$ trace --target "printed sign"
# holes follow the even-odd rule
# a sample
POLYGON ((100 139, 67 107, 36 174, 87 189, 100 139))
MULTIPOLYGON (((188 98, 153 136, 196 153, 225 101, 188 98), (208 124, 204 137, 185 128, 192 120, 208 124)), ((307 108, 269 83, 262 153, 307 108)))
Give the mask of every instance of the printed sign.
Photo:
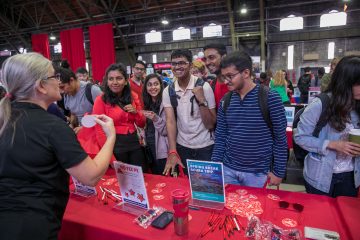
POLYGON ((209 201, 221 203, 225 203, 225 195, 223 173, 223 164, 219 162, 214 162, 191 160, 187 159, 187 165, 189 176, 192 198, 198 200, 209 201))
POLYGON ((292 127, 292 126, 294 119, 295 111, 295 107, 285 107, 285 113, 287 121, 287 125, 288 127, 292 127))
POLYGON ((72 177, 72 181, 73 181, 75 187, 75 191, 72 193, 82 196, 87 197, 92 196, 97 194, 96 188, 94 187, 89 186, 82 183, 76 179, 77 178, 72 177))
POLYGON ((120 191, 122 198, 123 202, 139 207, 146 209, 150 208, 149 207, 149 203, 145 185, 142 169, 141 167, 123 163, 121 162, 114 162, 115 169, 117 178, 119 183, 120 191))

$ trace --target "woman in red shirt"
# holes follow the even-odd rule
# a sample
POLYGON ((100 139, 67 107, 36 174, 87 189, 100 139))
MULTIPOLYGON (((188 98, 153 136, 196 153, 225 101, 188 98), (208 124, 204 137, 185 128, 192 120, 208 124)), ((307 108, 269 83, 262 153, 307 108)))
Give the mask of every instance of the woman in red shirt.
MULTIPOLYGON (((138 139, 135 124, 142 129, 145 125, 146 120, 141 111, 141 106, 139 98, 137 94, 131 91, 125 67, 121 64, 112 64, 106 70, 104 82, 104 94, 96 98, 93 109, 93 114, 105 114, 113 119, 116 131, 116 140, 114 148, 114 155, 117 160, 122 162, 140 166, 142 167, 144 172, 146 169, 146 165, 145 156, 138 139)), ((102 146, 106 138, 102 128, 96 126, 96 132, 98 144, 102 146)))

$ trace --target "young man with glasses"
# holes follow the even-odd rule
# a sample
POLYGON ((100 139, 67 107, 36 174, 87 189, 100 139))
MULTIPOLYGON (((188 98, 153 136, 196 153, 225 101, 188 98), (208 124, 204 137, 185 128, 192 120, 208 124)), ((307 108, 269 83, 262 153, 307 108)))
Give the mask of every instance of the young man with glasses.
POLYGON ((212 43, 214 44, 209 44, 204 47, 203 50, 204 50, 205 62, 206 66, 210 73, 216 75, 216 79, 211 82, 210 84, 214 92, 216 104, 217 108, 218 107, 221 99, 228 91, 227 87, 219 76, 220 76, 220 63, 222 58, 226 56, 227 50, 226 52, 226 47, 222 44, 212 43))
POLYGON ((273 91, 268 91, 267 100, 268 116, 271 122, 271 126, 268 125, 262 113, 260 106, 259 96, 260 92, 260 85, 255 84, 251 79, 252 65, 252 61, 249 55, 243 52, 234 52, 223 58, 221 62, 221 71, 222 79, 229 89, 230 100, 228 105, 224 111, 226 95, 220 103, 218 110, 217 121, 217 125, 215 133, 215 144, 212 157, 212 161, 219 161, 224 163, 224 179, 225 183, 243 185, 257 187, 263 187, 269 177, 269 185, 279 185, 285 174, 287 158, 286 120, 284 108, 279 94, 273 91))
POLYGON ((209 161, 211 157, 214 142, 211 131, 213 130, 216 122, 215 101, 213 92, 209 84, 205 82, 202 86, 196 86, 198 78, 190 74, 192 55, 189 49, 180 49, 174 51, 171 55, 171 67, 176 81, 163 90, 163 105, 165 110, 168 140, 169 144, 169 152, 167 162, 164 170, 164 174, 171 172, 174 176, 176 163, 184 167, 186 166, 186 159, 204 160, 209 161), (173 88, 176 94, 177 107, 175 109, 172 103, 169 88, 173 88))
POLYGON ((140 100, 142 108, 144 106, 142 98, 142 92, 144 80, 146 76, 146 66, 144 62, 139 60, 137 60, 133 68, 132 67, 133 76, 129 80, 131 90, 137 94, 140 100))

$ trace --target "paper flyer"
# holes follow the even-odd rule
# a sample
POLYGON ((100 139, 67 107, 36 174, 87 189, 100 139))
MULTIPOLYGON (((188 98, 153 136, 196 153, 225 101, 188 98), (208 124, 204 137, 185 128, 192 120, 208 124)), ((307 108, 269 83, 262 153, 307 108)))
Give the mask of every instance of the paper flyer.
POLYGON ((223 203, 225 202, 225 195, 223 173, 223 164, 219 162, 197 161, 187 159, 187 165, 189 176, 192 198, 198 200, 209 201, 223 203))
POLYGON ((149 203, 145 185, 142 169, 141 167, 123 163, 121 162, 114 162, 115 169, 117 178, 119 183, 120 191, 122 198, 123 202, 140 207, 145 209, 149 209, 149 203))
POLYGON ((75 191, 72 193, 76 193, 75 194, 87 197, 89 196, 96 195, 97 193, 96 188, 94 187, 89 186, 82 183, 76 179, 77 178, 72 177, 72 181, 73 181, 75 187, 75 191))

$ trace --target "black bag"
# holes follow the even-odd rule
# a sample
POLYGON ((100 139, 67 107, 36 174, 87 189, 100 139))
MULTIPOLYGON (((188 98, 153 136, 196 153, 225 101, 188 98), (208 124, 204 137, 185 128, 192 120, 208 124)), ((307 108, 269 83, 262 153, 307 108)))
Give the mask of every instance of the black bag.
MULTIPOLYGON (((322 111, 318 121, 312 134, 315 137, 319 137, 319 134, 322 129, 327 123, 326 115, 325 112, 327 107, 328 107, 330 100, 329 96, 325 93, 320 94, 315 97, 321 98, 320 99, 322 103, 322 111)), ((293 149, 296 160, 300 162, 303 166, 304 160, 305 158, 308 153, 308 151, 307 151, 296 144, 293 134, 293 149)), ((302 108, 295 114, 293 122, 293 129, 296 129, 299 121, 300 121, 300 117, 303 112, 304 112, 305 108, 302 108)))
POLYGON ((91 91, 92 87, 95 84, 90 83, 86 83, 88 84, 85 87, 85 94, 86 98, 91 104, 92 106, 94 103, 94 101, 93 100, 91 91))
MULTIPOLYGON (((177 113, 178 99, 180 99, 180 96, 177 95, 175 89, 175 84, 174 82, 170 84, 168 89, 169 93, 170 101, 172 106, 174 110, 175 119, 177 119, 177 113)), ((206 83, 205 82, 202 78, 198 78, 195 83, 195 86, 193 87, 202 86, 206 83)), ((193 116, 193 100, 194 102, 195 98, 196 100, 195 95, 190 98, 191 106, 191 116, 193 116)))

